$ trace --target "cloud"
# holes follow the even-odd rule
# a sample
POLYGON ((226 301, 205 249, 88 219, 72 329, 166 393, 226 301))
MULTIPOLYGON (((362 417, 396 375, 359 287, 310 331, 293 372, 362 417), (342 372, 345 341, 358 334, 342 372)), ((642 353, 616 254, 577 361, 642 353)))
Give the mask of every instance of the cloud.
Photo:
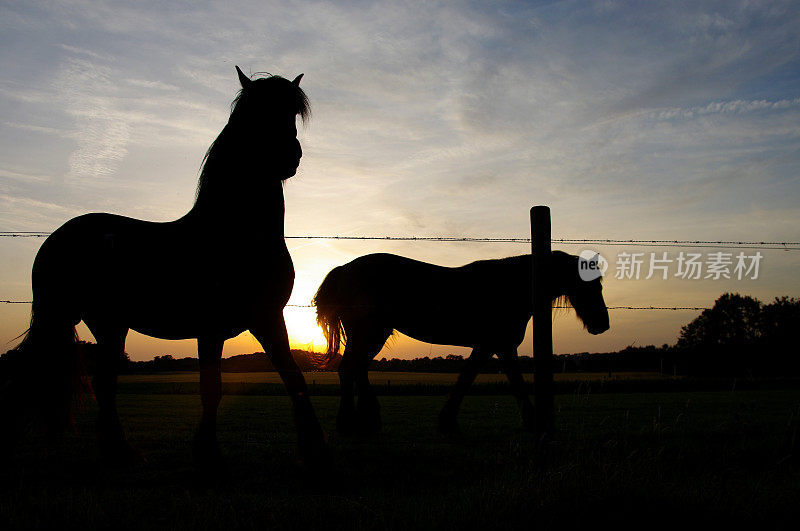
POLYGON ((31 124, 26 124, 14 122, 7 122, 9 121, 3 123, 4 126, 11 128, 18 129, 40 133, 47 135, 58 136, 67 138, 71 137, 70 133, 61 129, 50 127, 31 124))
POLYGON ((696 106, 689 108, 672 108, 654 112, 658 119, 692 118, 696 116, 700 116, 712 114, 740 114, 758 111, 785 110, 791 108, 800 106, 800 98, 786 99, 777 101, 757 100, 748 101, 742 100, 716 102, 712 102, 702 106, 696 106))
POLYGON ((172 92, 181 90, 179 86, 165 83, 158 81, 142 79, 126 79, 125 82, 136 87, 142 87, 147 89, 151 89, 168 91, 172 92))
POLYGON ((18 171, 2 168, 0 168, 0 177, 17 181, 37 183, 51 182, 52 178, 46 175, 34 174, 18 171))
POLYGON ((127 146, 130 135, 130 125, 125 121, 121 120, 116 107, 117 103, 113 97, 113 88, 110 69, 98 65, 93 61, 75 58, 69 58, 63 65, 53 84, 57 88, 61 100, 65 102, 67 114, 75 120, 74 138, 77 145, 69 160, 71 177, 81 179, 94 179, 104 177, 115 173, 119 163, 128 153, 127 146))

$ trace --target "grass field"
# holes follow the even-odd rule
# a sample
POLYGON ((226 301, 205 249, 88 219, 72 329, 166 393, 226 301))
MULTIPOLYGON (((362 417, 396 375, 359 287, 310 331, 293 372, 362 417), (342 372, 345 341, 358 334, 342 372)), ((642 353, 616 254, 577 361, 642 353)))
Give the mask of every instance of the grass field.
MULTIPOLYGON (((378 386, 394 383, 399 385, 418 384, 452 385, 456 381, 457 373, 386 372, 370 371, 369 377, 372 384, 378 386)), ((197 382, 199 377, 197 372, 175 372, 167 373, 120 375, 119 380, 121 384, 170 383, 190 383, 197 382)), ((277 372, 243 372, 239 373, 223 372, 222 376, 223 382, 230 383, 259 384, 280 384, 281 380, 277 372)), ((607 372, 601 373, 554 373, 554 381, 596 381, 610 378, 607 372)), ((333 371, 307 373, 306 378, 309 383, 315 382, 324 385, 339 385, 338 374, 333 371)), ((645 380, 667 378, 651 372, 612 374, 611 379, 628 379, 645 380)), ((478 374, 475 384, 499 383, 506 382, 506 376, 500 372, 495 374, 478 374)), ((527 381, 533 382, 533 374, 529 373, 523 375, 527 381)))
POLYGON ((79 415, 78 432, 51 446, 35 433, 28 434, 13 460, 4 465, 0 509, 0 528, 83 527, 125 529, 470 529, 591 528, 603 524, 618 528, 674 528, 691 524, 711 528, 752 526, 761 529, 795 529, 800 513, 800 473, 798 431, 800 424, 800 390, 617 394, 576 394, 556 396, 559 433, 555 443, 537 449, 531 436, 518 430, 519 420, 515 401, 509 396, 469 396, 465 401, 461 419, 463 436, 449 440, 435 433, 435 419, 444 398, 435 396, 382 396, 384 431, 371 439, 344 439, 332 432, 338 399, 328 395, 313 399, 329 438, 334 457, 328 469, 311 469, 297 465, 288 398, 277 396, 226 395, 220 407, 219 438, 226 457, 227 476, 210 482, 194 473, 189 445, 200 411, 198 395, 122 393, 118 404, 131 440, 144 454, 148 463, 131 469, 107 469, 96 457, 91 408, 79 415))
MULTIPOLYGON (((757 389, 800 389, 800 378, 773 379, 742 379, 724 378, 699 380, 679 376, 673 377, 651 372, 616 372, 609 376, 608 372, 598 373, 558 373, 553 376, 556 394, 573 394, 605 392, 646 392, 757 389)), ((376 372, 368 373, 374 390, 378 395, 446 395, 458 377, 455 373, 376 372)), ((119 390, 120 394, 199 394, 199 377, 197 372, 175 372, 169 373, 120 375, 119 390)), ((240 373, 222 373, 223 389, 226 395, 266 395, 285 396, 285 388, 276 372, 244 372, 240 373)), ((338 375, 334 372, 312 372, 305 375, 312 394, 319 396, 339 395, 338 375)), ((505 374, 479 374, 472 388, 472 394, 509 394, 509 388, 505 374)), ((523 374, 529 385, 534 381, 533 374, 523 374)))

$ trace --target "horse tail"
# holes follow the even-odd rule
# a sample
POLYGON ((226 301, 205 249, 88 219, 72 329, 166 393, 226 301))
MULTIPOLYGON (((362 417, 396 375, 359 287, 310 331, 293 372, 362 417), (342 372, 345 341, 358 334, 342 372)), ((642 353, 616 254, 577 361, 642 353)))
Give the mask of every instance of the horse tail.
POLYGON ((327 347, 326 352, 316 357, 315 362, 320 369, 329 369, 339 355, 340 347, 346 340, 346 335, 342 320, 343 301, 342 297, 343 293, 342 285, 344 269, 340 266, 330 271, 326 276, 312 300, 312 304, 317 308, 317 323, 322 329, 327 341, 327 347))
POLYGON ((29 329, 21 335, 22 341, 14 350, 14 355, 6 369, 10 382, 8 389, 13 395, 5 398, 12 402, 20 398, 15 395, 22 391, 22 378, 29 378, 38 380, 41 391, 33 395, 32 405, 41 416, 50 434, 62 433, 68 426, 74 426, 73 406, 75 401, 82 399, 85 388, 85 374, 80 343, 75 325, 78 321, 70 317, 68 312, 60 310, 61 303, 47 304, 35 295, 29 329))

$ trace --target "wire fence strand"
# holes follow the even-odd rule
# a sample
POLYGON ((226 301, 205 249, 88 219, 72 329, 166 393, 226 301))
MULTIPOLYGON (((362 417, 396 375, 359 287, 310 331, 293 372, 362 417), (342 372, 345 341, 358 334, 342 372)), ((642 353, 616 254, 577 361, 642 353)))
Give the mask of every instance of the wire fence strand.
MULTIPOLYGON (((656 240, 634 239, 590 238, 551 238, 551 243, 570 245, 646 246, 657 247, 725 248, 777 250, 800 250, 800 242, 788 241, 751 241, 729 240, 698 240, 664 239, 656 240)), ((360 235, 355 236, 345 235, 288 235, 285 239, 314 240, 365 241, 397 241, 430 242, 499 243, 530 244, 532 240, 528 237, 470 237, 448 236, 394 236, 360 235)), ((44 238, 53 233, 45 231, 0 231, 0 237, 17 238, 44 238)))
MULTIPOLYGON (((634 239, 587 238, 551 238, 551 243, 569 245, 594 245, 672 247, 709 248, 723 248, 800 251, 800 242, 788 241, 701 240, 662 239, 658 240, 634 239)), ((285 239, 310 240, 372 241, 446 242, 531 244, 531 237, 476 237, 432 236, 322 235, 288 235, 285 239)), ((607 310, 657 310, 680 311, 703 311, 711 308, 695 306, 607 306, 607 310)), ((44 238, 53 233, 45 231, 0 231, 0 237, 15 238, 44 238)), ((11 304, 31 304, 31 301, 0 300, 0 303, 11 304)), ((315 308, 311 305, 289 304, 285 307, 296 308, 315 308)), ((554 308, 569 309, 569 306, 554 306, 554 308)))
MULTIPOLYGON (((606 306, 606 310, 671 310, 675 311, 682 310, 708 310, 708 307, 688 306, 606 306)), ((311 309, 316 307, 310 304, 288 304, 284 307, 291 308, 311 309)), ((0 303, 11 304, 31 304, 31 301, 0 300, 0 303)), ((572 306, 553 306, 554 309, 572 309, 572 306)), ((341 305, 347 307, 352 307, 349 305, 341 305)))

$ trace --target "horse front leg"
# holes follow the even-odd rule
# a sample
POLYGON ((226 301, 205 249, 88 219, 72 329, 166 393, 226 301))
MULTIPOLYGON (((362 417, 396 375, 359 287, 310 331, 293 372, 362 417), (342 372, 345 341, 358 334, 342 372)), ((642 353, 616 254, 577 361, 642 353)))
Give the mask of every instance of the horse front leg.
POLYGON ((298 447, 301 460, 310 463, 322 463, 328 460, 328 452, 324 434, 319 423, 310 399, 306 382, 303 374, 291 354, 285 323, 282 314, 279 313, 266 323, 260 323, 255 327, 251 327, 250 330, 265 350, 271 362, 282 378, 293 405, 293 414, 298 436, 298 447))
POLYGON ((202 407, 202 414, 199 426, 194 441, 194 454, 195 462, 202 466, 218 466, 221 462, 221 453, 218 445, 216 433, 216 425, 217 411, 222 397, 221 374, 221 358, 224 340, 211 337, 199 337, 198 342, 198 353, 200 369, 200 388, 202 407))
POLYGON ((369 361, 365 366, 359 367, 356 373, 356 384, 358 391, 358 399, 357 414, 359 430, 365 435, 370 435, 380 433, 381 426, 380 405, 376 395, 369 381, 368 372, 369 361))
POLYGON ((517 349, 508 349, 499 353, 500 360, 510 384, 512 393, 516 400, 519 406, 523 424, 523 428, 528 431, 533 431, 535 428, 535 411, 527 393, 523 376, 519 364, 517 349))
POLYGON ((458 376, 457 381, 453 389, 449 394, 445 404, 440 412, 438 424, 439 431, 445 434, 456 434, 460 431, 457 419, 458 412, 464 397, 469 388, 472 384, 480 370, 487 362, 491 354, 487 351, 478 348, 474 348, 467 360, 464 367, 458 376))
POLYGON ((127 465, 139 463, 144 460, 141 454, 131 446, 127 439, 118 415, 116 399, 118 373, 123 356, 128 329, 106 323, 88 320, 86 324, 98 344, 92 386, 98 406, 98 414, 96 427, 99 447, 103 458, 115 465, 127 465))
POLYGON ((354 358, 346 349, 338 369, 338 374, 340 382, 340 402, 336 419, 336 431, 342 435, 349 436, 354 434, 356 429, 355 406, 355 375, 354 358))

